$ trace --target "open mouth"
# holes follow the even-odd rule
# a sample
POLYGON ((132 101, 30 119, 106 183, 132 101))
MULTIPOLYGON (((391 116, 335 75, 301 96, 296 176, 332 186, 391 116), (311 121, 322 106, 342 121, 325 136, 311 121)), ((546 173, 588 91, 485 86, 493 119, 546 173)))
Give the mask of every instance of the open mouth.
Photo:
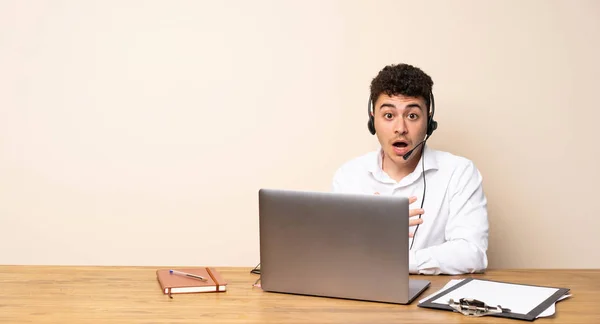
POLYGON ((397 141, 393 143, 393 146, 399 148, 404 148, 408 146, 408 144, 406 142, 402 141, 397 141))

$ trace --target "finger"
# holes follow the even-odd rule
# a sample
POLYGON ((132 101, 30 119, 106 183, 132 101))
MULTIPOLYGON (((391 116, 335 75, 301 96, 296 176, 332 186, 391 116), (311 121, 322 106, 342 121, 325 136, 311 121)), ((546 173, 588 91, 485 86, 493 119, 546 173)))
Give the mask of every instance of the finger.
POLYGON ((380 195, 380 193, 378 192, 373 193, 376 195, 380 195))
POLYGON ((411 204, 417 201, 417 197, 416 196, 412 196, 410 197, 409 198, 409 204, 411 204))
POLYGON ((409 238, 415 237, 414 236, 414 234, 409 232, 409 238))
POLYGON ((409 227, 414 226, 415 226, 419 225, 423 223, 423 219, 419 219, 421 218, 417 219, 413 219, 409 220, 409 227))
POLYGON ((425 212, 424 211, 423 209, 411 209, 409 212, 409 217, 413 217, 416 216, 421 215, 425 212))

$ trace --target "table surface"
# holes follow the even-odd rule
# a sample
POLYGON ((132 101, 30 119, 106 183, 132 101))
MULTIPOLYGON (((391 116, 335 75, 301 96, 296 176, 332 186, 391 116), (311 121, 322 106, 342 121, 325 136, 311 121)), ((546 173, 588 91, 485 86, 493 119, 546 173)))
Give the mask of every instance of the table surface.
MULTIPOLYGON (((409 305, 399 305, 351 300, 264 292, 260 287, 252 287, 258 276, 249 272, 250 268, 218 267, 217 269, 228 282, 228 291, 223 293, 176 294, 172 300, 162 293, 156 278, 156 270, 163 267, 31 266, 17 266, 5 265, 0 267, 0 323, 345 323, 511 323, 524 321, 491 317, 472 318, 448 311, 428 309, 417 307, 417 300, 409 305)), ((415 279, 426 279, 432 281, 431 285, 418 299, 422 298, 441 288, 450 280, 470 277, 536 285, 570 288, 573 296, 556 304, 556 315, 546 318, 539 318, 535 322, 550 323, 600 323, 600 270, 490 270, 484 274, 453 276, 410 276, 415 279)))

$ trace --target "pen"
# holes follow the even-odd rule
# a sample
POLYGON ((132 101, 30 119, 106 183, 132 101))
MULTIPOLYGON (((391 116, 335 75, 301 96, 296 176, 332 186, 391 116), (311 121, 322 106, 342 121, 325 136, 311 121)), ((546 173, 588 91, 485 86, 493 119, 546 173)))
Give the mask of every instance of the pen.
POLYGON ((207 281, 207 279, 199 275, 183 272, 175 270, 169 270, 170 274, 174 274, 188 277, 196 279, 203 281, 207 281))

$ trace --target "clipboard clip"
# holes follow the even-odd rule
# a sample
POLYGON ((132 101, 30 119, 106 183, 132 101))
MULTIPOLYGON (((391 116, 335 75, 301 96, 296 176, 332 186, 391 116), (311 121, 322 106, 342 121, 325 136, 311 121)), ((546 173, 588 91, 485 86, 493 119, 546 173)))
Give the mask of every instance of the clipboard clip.
POLYGON ((455 301, 452 299, 449 300, 448 305, 458 312, 464 315, 478 317, 482 316, 487 315, 497 314, 505 312, 510 312, 510 309, 502 308, 499 304, 495 307, 486 305, 484 302, 474 299, 465 298, 461 298, 459 301, 455 301))

